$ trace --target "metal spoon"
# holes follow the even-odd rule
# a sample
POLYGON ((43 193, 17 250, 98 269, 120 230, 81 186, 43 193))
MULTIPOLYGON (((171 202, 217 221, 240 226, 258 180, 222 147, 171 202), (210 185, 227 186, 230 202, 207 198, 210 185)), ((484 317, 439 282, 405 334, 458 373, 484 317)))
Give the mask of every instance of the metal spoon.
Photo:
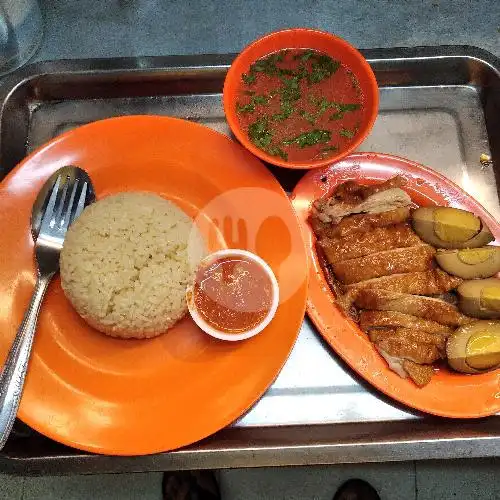
POLYGON ((29 360, 41 304, 49 283, 59 268, 59 257, 68 227, 81 213, 84 207, 95 199, 92 183, 87 173, 78 167, 66 166, 55 172, 47 181, 40 192, 33 206, 31 220, 31 230, 35 243, 35 258, 37 266, 37 280, 31 300, 15 338, 0 376, 0 450, 4 446, 13 426, 22 395, 29 360))

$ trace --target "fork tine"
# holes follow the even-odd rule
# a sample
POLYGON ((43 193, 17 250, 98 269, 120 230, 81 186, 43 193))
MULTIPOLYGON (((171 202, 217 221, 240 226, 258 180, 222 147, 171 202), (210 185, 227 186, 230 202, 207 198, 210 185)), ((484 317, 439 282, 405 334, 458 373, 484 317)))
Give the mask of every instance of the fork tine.
POLYGON ((60 221, 60 228, 65 232, 69 226, 71 222, 74 201, 79 182, 76 178, 70 195, 69 202, 66 204, 66 208, 63 217, 60 221))
POLYGON ((71 218, 71 222, 72 222, 77 218, 78 218, 81 213, 85 207, 85 204, 87 195, 88 187, 88 183, 84 181, 82 188, 82 190, 79 197, 78 202, 71 218))
POLYGON ((56 181, 54 185, 45 211, 43 215, 41 223, 41 227, 50 227, 53 220, 54 214, 54 210, 58 195, 60 186, 61 176, 58 176, 56 181))
POLYGON ((59 224, 60 226, 60 223, 65 205, 67 201, 66 197, 68 189, 68 178, 66 178, 63 186, 61 194, 56 203, 54 221, 51 221, 51 227, 54 227, 54 225, 59 224))

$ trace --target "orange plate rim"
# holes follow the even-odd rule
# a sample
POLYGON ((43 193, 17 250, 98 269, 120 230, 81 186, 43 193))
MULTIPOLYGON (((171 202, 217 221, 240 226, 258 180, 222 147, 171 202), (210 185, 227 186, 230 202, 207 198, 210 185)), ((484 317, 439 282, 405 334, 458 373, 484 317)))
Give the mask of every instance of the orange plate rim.
POLYGON ((494 234, 497 244, 500 240, 500 226, 492 215, 455 183, 431 168, 399 156, 372 152, 353 153, 328 167, 308 172, 298 183, 292 194, 292 202, 301 222, 310 260, 310 273, 307 312, 313 323, 326 341, 341 358, 358 374, 378 390, 396 401, 414 409, 437 416, 461 419, 486 417, 500 412, 500 369, 480 375, 457 374, 445 371, 435 376, 427 386, 419 389, 411 381, 403 379, 391 370, 356 323, 343 315, 334 303, 335 299, 322 273, 314 247, 315 237, 307 221, 312 201, 332 191, 337 184, 346 180, 355 180, 368 184, 385 180, 399 173, 409 181, 408 189, 415 194, 421 194, 429 203, 448 205, 447 201, 451 200, 453 206, 469 209, 484 219, 494 234), (448 396, 444 402, 437 392, 447 390, 457 397, 456 401, 448 396), (469 386, 465 381, 473 381, 469 386), (455 379, 462 385, 457 386, 455 379), (427 181, 420 184, 419 180, 427 181))
MULTIPOLYGON (((360 51, 346 40, 332 33, 317 29, 298 27, 274 31, 266 34, 247 45, 237 56, 231 65, 224 81, 223 98, 224 113, 232 131, 240 143, 257 157, 264 161, 284 168, 295 169, 312 169, 324 167, 347 156, 359 146, 370 132, 377 118, 379 103, 379 95, 376 77, 371 67, 360 51), (280 47, 274 50, 297 47, 296 36, 308 37, 311 41, 318 38, 329 40, 333 46, 355 57, 363 69, 364 76, 370 81, 367 86, 371 95, 372 103, 368 117, 362 127, 363 131, 345 148, 336 154, 326 159, 296 162, 289 162, 268 154, 254 145, 242 131, 236 113, 232 94, 244 71, 241 67, 249 56, 248 54, 276 40, 280 40, 280 47)), ((305 45, 300 43, 300 49, 305 45)))
MULTIPOLYGON (((301 246, 293 254, 292 262, 303 264, 304 272, 295 288, 280 274, 280 289, 290 290, 289 298, 281 302, 273 321, 258 337, 238 343, 218 341, 199 331, 190 318, 186 318, 165 335, 146 341, 118 341, 94 331, 80 320, 64 298, 58 278, 49 288, 41 315, 19 414, 21 420, 43 434, 66 445, 90 452, 126 456, 164 452, 194 443, 229 425, 248 410, 264 393, 278 375, 294 345, 305 313, 308 275, 308 260, 297 218, 282 187, 260 161, 228 137, 205 126, 176 118, 138 115, 112 118, 91 123, 62 134, 34 151, 0 182, 0 225, 9 228, 12 237, 20 243, 15 252, 5 243, 0 242, 0 291, 9 307, 0 308, 0 356, 5 357, 19 324, 34 283, 33 243, 29 234, 29 214, 36 194, 50 174, 64 165, 77 164, 90 174, 98 197, 122 191, 151 191, 181 203, 184 195, 187 203, 180 207, 189 212, 189 206, 204 207, 215 197, 228 191, 255 187, 265 189, 279 201, 277 214, 284 223, 282 232, 297 237, 301 246), (196 402, 187 396, 190 387, 174 382, 180 368, 195 392, 196 402), (144 382, 170 381, 168 398, 163 390, 138 385, 144 382), (116 342, 128 343, 120 356, 116 356, 116 342), (134 403, 130 391, 135 391, 146 400, 134 403), (196 417, 197 408, 206 408, 208 412, 203 419, 196 417), (260 359, 262 350, 275 354, 260 359), (224 370, 233 373, 234 377, 225 377, 224 370), (137 164, 141 165, 141 176, 137 176, 137 164), (204 164, 204 170, 197 169, 198 164, 204 164), (201 181, 193 187, 193 178, 201 181), (169 369, 165 359, 172 360, 169 369), (116 397, 112 390, 120 388, 116 397)), ((266 260, 275 259, 277 242, 263 241, 258 253, 266 260)), ((245 215, 247 209, 235 199, 235 206, 245 215)), ((251 225, 255 206, 244 221, 251 225)), ((278 273, 280 264, 272 264, 274 274, 278 273)))

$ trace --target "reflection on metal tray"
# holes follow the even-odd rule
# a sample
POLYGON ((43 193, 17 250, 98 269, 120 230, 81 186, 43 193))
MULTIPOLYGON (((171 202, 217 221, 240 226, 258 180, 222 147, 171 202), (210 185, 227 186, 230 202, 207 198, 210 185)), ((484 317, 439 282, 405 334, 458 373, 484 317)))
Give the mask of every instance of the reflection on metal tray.
MULTIPOLYGON (((85 454, 50 441, 19 423, 14 436, 0 455, 2 470, 23 473, 83 473, 274 465, 376 461, 500 455, 499 418, 456 422, 419 415, 390 401, 359 379, 327 348, 306 318, 295 347, 281 374, 263 398, 244 416, 230 428, 186 449, 160 455, 131 458, 107 457, 85 454)), ((500 219, 500 61, 488 53, 471 47, 439 47, 435 48, 364 50, 374 69, 381 88, 380 115, 371 134, 359 149, 366 151, 380 151, 404 156, 440 171, 477 199, 496 217, 500 219)), ((221 105, 221 91, 225 73, 232 59, 232 55, 47 62, 31 65, 5 79, 0 90, 0 173, 6 174, 28 153, 54 136, 79 125, 107 117, 134 114, 156 114, 180 117, 199 122, 223 133, 229 133, 221 105)), ((270 167, 285 189, 291 189, 303 173, 270 167)))

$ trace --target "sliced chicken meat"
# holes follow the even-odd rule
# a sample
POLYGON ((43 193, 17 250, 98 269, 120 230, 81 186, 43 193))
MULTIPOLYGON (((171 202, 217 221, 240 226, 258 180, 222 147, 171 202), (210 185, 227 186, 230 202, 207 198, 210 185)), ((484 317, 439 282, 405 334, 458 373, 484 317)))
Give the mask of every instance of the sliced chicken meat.
POLYGON ((401 207, 405 207, 411 205, 411 200, 405 191, 400 188, 405 185, 406 181, 399 175, 382 183, 365 186, 353 181, 348 181, 339 185, 335 190, 333 195, 328 198, 317 200, 313 205, 312 213, 314 217, 318 218, 325 223, 335 223, 339 222, 341 218, 354 213, 360 213, 364 212, 373 213, 377 213, 395 209, 401 207))
POLYGON ((318 259, 339 306, 350 316, 358 322, 390 367, 402 377, 411 379, 420 388, 430 382, 434 372, 431 364, 445 356, 446 339, 456 327, 473 320, 461 314, 455 306, 443 300, 426 296, 447 294, 464 281, 435 267, 434 258, 436 250, 418 237, 408 222, 412 205, 410 197, 402 188, 406 180, 398 176, 383 183, 365 186, 351 180, 339 185, 332 196, 314 202, 309 222, 317 238, 316 246, 318 259))
POLYGON ((325 238, 320 240, 320 244, 326 254, 328 261, 332 264, 355 258, 362 257, 374 253, 397 248, 402 248, 415 246, 423 243, 407 223, 401 223, 385 227, 380 227, 376 228, 372 231, 364 233, 353 233, 341 238, 325 238))
POLYGON ((346 286, 346 302, 349 303, 356 300, 360 291, 368 289, 381 289, 387 291, 420 295, 435 295, 447 292, 455 288, 463 282, 462 279, 452 276, 439 269, 434 269, 429 271, 408 273, 404 274, 396 274, 372 279, 346 286))
POLYGON ((406 180, 401 176, 395 176, 383 182, 369 185, 362 185, 355 181, 350 180, 340 184, 335 190, 333 198, 339 202, 351 202, 353 203, 362 201, 376 193, 390 189, 397 188, 403 188, 406 184, 406 180))
POLYGON ((390 338, 391 337, 378 340, 375 344, 379 351, 383 351, 393 357, 405 359, 421 364, 430 364, 440 359, 441 358, 441 354, 438 348, 432 344, 425 344, 402 338, 398 339, 390 338))
POLYGON ((383 339, 387 339, 389 338, 397 340, 402 340, 406 339, 414 342, 435 345, 442 356, 445 354, 446 340, 446 336, 440 333, 433 333, 421 330, 414 330, 405 328, 391 327, 370 328, 367 332, 371 341, 375 343, 383 339))
POLYGON ((409 377, 418 387, 423 387, 429 383, 434 373, 432 365, 419 364, 407 359, 404 359, 396 356, 392 356, 377 347, 378 351, 388 364, 389 368, 395 372, 401 377, 405 379, 409 377))
POLYGON ((414 331, 418 330, 431 333, 439 333, 446 337, 453 333, 453 328, 439 323, 396 311, 376 311, 364 310, 359 315, 360 326, 363 331, 368 332, 371 328, 384 327, 393 327, 410 329, 414 331))
POLYGON ((362 257, 348 260, 337 263, 333 265, 333 270, 338 279, 345 284, 350 284, 388 275, 429 270, 433 268, 433 261, 436 251, 431 245, 421 245, 403 248, 398 248, 375 253, 362 257))
POLYGON ((370 231, 378 227, 384 227, 405 222, 409 219, 410 213, 410 207, 404 207, 375 214, 356 214, 342 219, 337 225, 333 227, 332 233, 330 237, 345 237, 350 234, 370 231))
POLYGON ((366 289, 360 291, 356 298, 355 305, 361 309, 379 310, 386 311, 397 311, 402 312, 443 324, 455 327, 473 321, 473 319, 461 314, 455 306, 449 303, 439 299, 417 295, 395 292, 384 289, 366 289))
POLYGON ((316 216, 311 216, 309 220, 314 232, 318 238, 328 237, 329 238, 344 238, 353 233, 362 233, 371 231, 376 228, 383 227, 405 222, 410 218, 410 207, 403 207, 397 209, 375 214, 357 214, 344 217, 337 225, 323 222, 316 216))
POLYGON ((339 202, 333 198, 331 198, 323 204, 319 203, 314 206, 316 210, 314 213, 322 222, 337 224, 342 218, 352 214, 365 213, 379 213, 411 205, 411 199, 405 191, 399 188, 390 189, 375 193, 371 195, 359 203, 355 202, 343 201, 339 202))
POLYGON ((412 361, 406 359, 402 361, 402 365, 403 369, 418 387, 423 387, 429 383, 431 379, 434 374, 434 368, 430 365, 426 365, 418 364, 412 361))
POLYGON ((316 242, 316 254, 320 265, 323 271, 323 274, 333 294, 334 294, 337 305, 341 308, 346 315, 357 321, 358 319, 358 312, 357 310, 344 294, 343 286, 338 281, 335 276, 320 245, 316 242))

